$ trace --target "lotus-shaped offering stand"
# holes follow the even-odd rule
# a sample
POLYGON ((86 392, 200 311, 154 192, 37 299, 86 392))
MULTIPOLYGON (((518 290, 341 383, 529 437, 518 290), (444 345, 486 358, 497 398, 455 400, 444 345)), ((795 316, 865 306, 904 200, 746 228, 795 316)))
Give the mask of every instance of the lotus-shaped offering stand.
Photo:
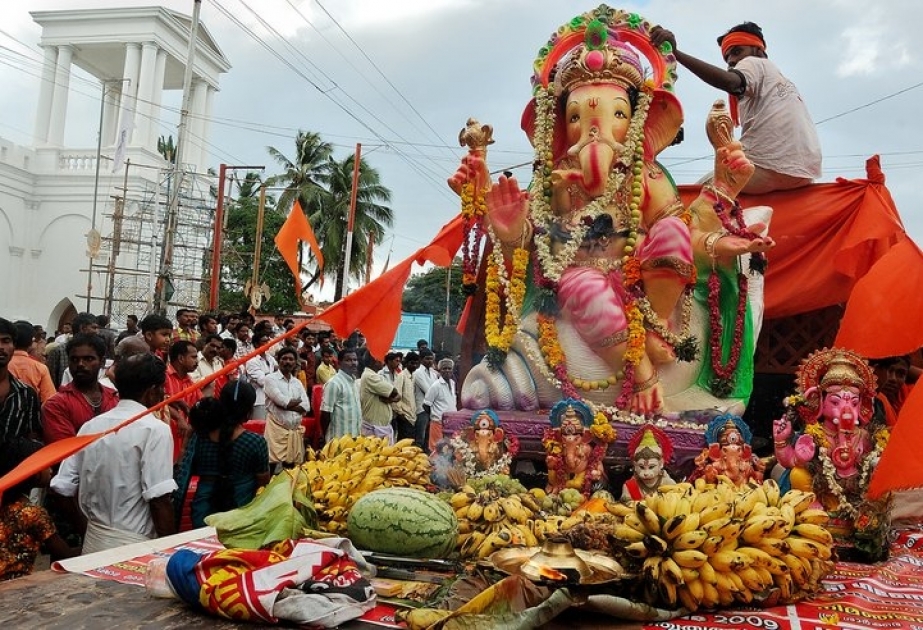
POLYGON ((492 554, 488 559, 489 564, 498 571, 511 575, 521 575, 534 582, 543 584, 560 586, 577 585, 585 586, 603 584, 629 577, 618 562, 600 553, 576 549, 565 538, 554 538, 545 541, 542 547, 518 547, 503 549, 492 554))

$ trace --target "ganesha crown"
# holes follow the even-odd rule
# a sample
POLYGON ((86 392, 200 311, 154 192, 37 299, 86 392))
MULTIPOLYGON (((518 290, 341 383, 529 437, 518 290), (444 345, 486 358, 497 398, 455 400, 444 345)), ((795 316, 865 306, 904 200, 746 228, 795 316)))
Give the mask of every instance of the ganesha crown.
POLYGON ((631 87, 640 89, 644 82, 644 72, 636 53, 626 45, 619 42, 615 42, 595 49, 590 48, 584 44, 578 45, 562 63, 557 73, 556 80, 560 93, 566 93, 580 86, 593 83, 615 83, 627 89, 631 87))

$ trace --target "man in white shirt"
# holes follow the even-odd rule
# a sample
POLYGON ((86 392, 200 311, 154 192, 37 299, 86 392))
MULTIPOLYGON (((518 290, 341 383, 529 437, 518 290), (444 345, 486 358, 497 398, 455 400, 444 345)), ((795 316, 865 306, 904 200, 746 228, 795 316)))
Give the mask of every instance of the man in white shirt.
POLYGON ((813 120, 794 83, 784 76, 776 65, 768 59, 766 43, 761 28, 751 21, 733 27, 718 39, 724 61, 729 65, 727 70, 712 65, 677 49, 676 39, 673 33, 659 26, 651 29, 651 42, 658 47, 669 41, 678 62, 711 86, 729 93, 731 117, 743 128, 740 140, 747 158, 756 166, 755 171, 741 192, 752 194, 762 194, 777 190, 789 190, 810 184, 821 175, 822 152, 813 120))
POLYGON ((266 399, 266 422, 264 433, 269 449, 269 460, 272 465, 292 466, 302 464, 305 454, 303 417, 311 411, 309 398, 300 380, 293 375, 299 363, 297 352, 293 347, 285 346, 275 355, 279 370, 268 375, 264 380, 264 391, 266 399))
POLYGON ((83 550, 85 554, 175 533, 172 493, 178 488, 173 478, 173 439, 169 426, 144 410, 163 400, 167 366, 149 352, 129 357, 117 363, 115 378, 119 385, 120 401, 115 408, 88 421, 78 430, 78 435, 94 434, 106 431, 139 414, 143 414, 140 418, 116 432, 99 439, 62 462, 59 472, 51 481, 51 489, 58 494, 71 499, 68 504, 79 528, 86 528, 83 550))
MULTIPOLYGON (((275 360, 268 352, 264 351, 247 361, 245 365, 246 381, 250 383, 256 391, 256 400, 251 417, 255 419, 266 419, 266 397, 264 389, 266 377, 277 370, 277 365, 275 360)), ((253 349, 260 348, 271 339, 269 331, 261 331, 253 336, 253 349)))
MULTIPOLYGON (((207 377, 220 370, 224 367, 224 363, 222 359, 219 355, 223 347, 222 338, 216 334, 208 334, 203 338, 204 343, 198 357, 198 362, 196 370, 191 373, 192 379, 196 382, 203 380, 207 377)), ((215 380, 202 388, 202 397, 215 397, 215 380)))
POLYGON ((428 349, 420 352, 420 367, 413 372, 414 393, 416 418, 414 439, 416 445, 425 450, 428 444, 429 413, 424 408, 423 404, 426 393, 439 377, 439 373, 434 367, 434 353, 428 349))
POLYGON ((453 377, 454 363, 452 359, 445 358, 438 362, 439 377, 428 390, 424 399, 423 406, 429 412, 430 420, 429 425, 428 452, 435 452, 437 443, 443 438, 442 422, 444 413, 457 411, 457 401, 455 383, 453 377))
POLYGON ((417 417, 414 387, 413 374, 420 366, 419 355, 412 351, 402 357, 403 366, 397 375, 395 386, 400 396, 400 401, 391 404, 394 416, 395 429, 398 440, 415 439, 415 426, 417 417))

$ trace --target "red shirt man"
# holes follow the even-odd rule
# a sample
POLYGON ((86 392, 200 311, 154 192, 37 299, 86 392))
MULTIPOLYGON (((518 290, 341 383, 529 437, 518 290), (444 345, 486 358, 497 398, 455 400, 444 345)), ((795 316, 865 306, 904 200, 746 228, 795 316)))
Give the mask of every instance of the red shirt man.
MULTIPOLYGON (((194 343, 183 340, 173 342, 169 352, 170 361, 166 371, 165 394, 169 397, 180 392, 194 384, 191 374, 198 366, 198 351, 194 343)), ((192 430, 188 420, 189 409, 202 397, 201 389, 195 389, 176 402, 170 404, 169 408, 171 429, 174 437, 174 463, 179 459, 192 430)))

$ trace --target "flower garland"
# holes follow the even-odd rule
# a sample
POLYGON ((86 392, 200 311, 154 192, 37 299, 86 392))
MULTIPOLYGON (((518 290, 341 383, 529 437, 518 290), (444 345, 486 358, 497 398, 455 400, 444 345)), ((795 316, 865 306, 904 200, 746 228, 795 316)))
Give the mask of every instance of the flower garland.
POLYGON ((487 233, 493 246, 487 265, 485 319, 485 337, 488 348, 487 359, 490 366, 497 368, 503 363, 519 328, 521 311, 526 291, 526 278, 529 261, 529 251, 521 245, 514 250, 512 264, 512 275, 508 279, 500 241, 488 224, 487 233), (506 298, 504 322, 501 330, 500 323, 500 295, 502 291, 506 298))
MULTIPOLYGON (((708 280, 708 298, 712 368, 715 375, 711 385, 712 392, 721 399, 731 395, 734 385, 734 377, 739 363, 746 312, 748 279, 744 273, 738 273, 738 302, 735 317, 735 324, 728 361, 723 362, 722 341, 724 329, 720 315, 720 278, 713 268, 708 280)), ((742 210, 738 202, 732 199, 712 185, 709 189, 714 195, 716 200, 713 207, 726 233, 751 240, 759 236, 748 230, 744 222, 742 210), (727 212, 722 197, 732 202, 731 211, 727 212)), ((751 271, 762 272, 765 268, 765 255, 755 252, 751 257, 751 271)))
MULTIPOLYGON (((811 435, 818 449, 817 457, 820 462, 826 488, 837 501, 836 507, 828 511, 845 513, 851 520, 856 520, 860 514, 859 508, 855 506, 839 482, 836 469, 829 454, 830 443, 823 426, 819 423, 814 423, 806 426, 805 433, 811 435)), ((874 434, 873 438, 875 445, 872 451, 866 455, 859 470, 858 487, 860 494, 864 494, 873 467, 884 450, 890 437, 890 432, 887 427, 883 427, 874 434)))
POLYGON ((602 411, 597 411, 594 417, 594 421, 590 429, 591 433, 599 440, 607 444, 617 440, 617 432, 611 424, 609 417, 602 411))
POLYGON ((477 288, 476 280, 480 257, 480 252, 484 234, 484 217, 487 211, 487 207, 482 190, 475 190, 475 182, 467 182, 462 186, 461 195, 461 210, 463 229, 462 251, 463 255, 463 289, 466 295, 473 295, 477 288))
POLYGON ((463 433, 459 432, 454 435, 450 442, 455 454, 455 459, 462 463, 467 478, 472 479, 501 474, 509 474, 510 467, 513 459, 519 451, 519 443, 517 437, 511 434, 504 434, 504 441, 505 451, 492 465, 484 469, 479 470, 479 463, 470 443, 465 437, 469 439, 474 439, 470 428, 463 433))

